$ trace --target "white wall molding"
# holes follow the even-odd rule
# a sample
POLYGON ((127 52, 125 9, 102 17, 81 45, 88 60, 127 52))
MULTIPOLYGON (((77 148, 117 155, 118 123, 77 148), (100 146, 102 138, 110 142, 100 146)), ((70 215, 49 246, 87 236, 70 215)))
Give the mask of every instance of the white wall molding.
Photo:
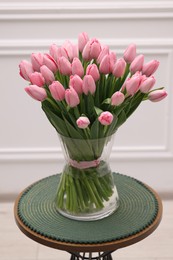
MULTIPOLYGON (((60 147, 58 148, 51 147, 47 148, 27 148, 27 147, 23 149, 21 148, 9 149, 0 149, 0 162, 2 163, 13 162, 26 162, 26 163, 30 161, 33 162, 38 162, 42 161, 47 162, 62 162, 64 158, 60 147)), ((145 160, 155 160, 153 159, 160 160, 164 159, 163 160, 167 159, 168 160, 172 160, 173 158, 173 153, 169 150, 162 146, 151 146, 129 147, 118 147, 114 146, 112 151, 111 154, 111 159, 112 161, 117 160, 138 160, 136 159, 145 160)))
MULTIPOLYGON (((137 48, 141 50, 144 54, 166 54, 171 55, 173 51, 173 38, 168 39, 158 38, 153 39, 149 38, 141 39, 137 38, 129 39, 131 38, 125 39, 120 39, 108 38, 100 39, 99 37, 99 41, 103 43, 108 45, 111 49, 115 49, 117 53, 122 54, 123 50, 132 42, 136 42, 137 48)), ((24 39, 16 40, 12 39, 8 40, 4 39, 0 41, 0 55, 6 56, 17 55, 29 55, 34 51, 40 51, 38 52, 45 51, 49 52, 49 46, 53 43, 57 43, 59 47, 65 40, 66 39, 42 39, 36 40, 32 39, 22 40, 24 39)), ((77 39, 68 39, 75 43, 77 39)))
POLYGON ((66 1, 64 2, 13 2, 9 3, 4 2, 0 3, 0 20, 26 20, 30 19, 39 20, 46 19, 50 20, 54 19, 59 20, 64 19, 68 20, 71 19, 75 19, 79 20, 84 19, 127 19, 131 18, 136 19, 149 19, 147 18, 153 19, 157 18, 164 19, 173 18, 173 1, 150 1, 149 3, 146 1, 120 1, 90 2, 86 2, 66 1))

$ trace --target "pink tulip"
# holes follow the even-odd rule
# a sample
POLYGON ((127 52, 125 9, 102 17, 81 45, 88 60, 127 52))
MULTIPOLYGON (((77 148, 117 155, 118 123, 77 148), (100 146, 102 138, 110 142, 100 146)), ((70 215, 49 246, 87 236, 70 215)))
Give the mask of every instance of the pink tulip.
POLYGON ((88 34, 85 32, 81 33, 78 35, 78 47, 80 52, 82 52, 86 44, 89 40, 88 34))
POLYGON ((74 107, 76 107, 80 102, 80 101, 79 97, 77 93, 74 89, 70 87, 70 88, 65 90, 65 99, 68 105, 73 108, 74 107))
POLYGON ((50 47, 49 52, 51 56, 52 56, 55 61, 57 61, 57 53, 59 48, 58 47, 56 44, 52 44, 50 47))
POLYGON ((156 90, 149 93, 148 98, 150 101, 155 102, 161 101, 163 99, 167 96, 167 92, 163 89, 161 90, 156 90))
POLYGON ((66 40, 62 46, 66 51, 67 55, 69 60, 71 61, 74 59, 72 58, 78 57, 78 47, 79 46, 75 45, 68 40, 67 41, 66 40))
POLYGON ((130 63, 135 59, 136 55, 136 45, 134 44, 130 44, 125 51, 123 56, 124 60, 128 63, 130 63))
POLYGON ((61 47, 59 47, 55 44, 52 44, 50 47, 50 51, 49 49, 50 54, 56 62, 57 64, 58 58, 59 58, 63 56, 68 59, 67 50, 66 52, 65 48, 61 47))
POLYGON ((76 122, 77 126, 82 129, 83 129, 87 128, 90 123, 90 122, 88 118, 84 116, 82 116, 78 118, 76 122))
POLYGON ((138 74, 135 74, 130 78, 127 79, 125 83, 126 90, 128 95, 129 95, 133 96, 139 89, 139 88, 141 81, 141 75, 137 73, 138 74))
POLYGON ((142 93, 147 93, 151 90, 154 85, 156 81, 154 77, 152 76, 147 78, 144 74, 141 78, 142 78, 140 85, 140 88, 139 88, 142 93))
POLYGON ((95 82, 99 80, 100 76, 100 74, 98 68, 96 64, 92 64, 88 65, 88 66, 86 70, 86 75, 91 75, 93 78, 95 82))
POLYGON ((144 59, 144 55, 141 54, 137 56, 136 57, 132 62, 130 66, 130 70, 133 74, 134 73, 138 71, 141 71, 143 67, 144 59))
POLYGON ((42 102, 43 101, 47 98, 47 94, 45 89, 43 88, 41 88, 35 85, 31 85, 27 87, 26 86, 25 91, 34 99, 42 102))
POLYGON ((118 91, 114 93, 111 98, 111 105, 114 106, 118 106, 124 102, 125 97, 123 93, 119 91, 118 91))
POLYGON ((75 57, 72 62, 71 69, 72 67, 72 73, 73 75, 77 74, 78 76, 83 77, 84 73, 84 69, 81 62, 78 58, 75 57))
POLYGON ((83 79, 83 91, 85 95, 88 95, 89 91, 91 94, 94 94, 96 90, 96 87, 95 82, 92 76, 90 75, 85 75, 83 79))
POLYGON ((48 54, 44 54, 43 59, 43 64, 47 66, 52 72, 56 72, 58 69, 57 65, 55 61, 52 56, 51 56, 48 54))
POLYGON ((99 69, 101 73, 106 74, 112 73, 113 68, 116 60, 116 56, 115 53, 111 52, 110 54, 105 55, 100 64, 100 65, 99 69))
POLYGON ((110 125, 111 124, 113 120, 113 115, 108 111, 104 111, 106 112, 102 112, 98 118, 99 122, 103 125, 110 125))
POLYGON ((101 51, 101 46, 98 40, 94 38, 90 40, 89 40, 85 46, 82 53, 82 56, 84 60, 89 61, 93 59, 97 59, 101 51))
POLYGON ((75 90, 78 94, 82 94, 83 92, 83 80, 77 75, 71 75, 70 77, 69 86, 75 89, 75 90))
POLYGON ((100 64, 105 55, 109 54, 109 48, 106 44, 105 46, 103 46, 99 55, 97 59, 97 63, 100 64))
POLYGON ((35 72, 30 75, 30 80, 33 85, 36 85, 40 87, 44 86, 45 82, 45 80, 41 73, 39 72, 35 72))
POLYGON ((43 64, 43 58, 44 54, 42 53, 32 53, 31 56, 31 61, 34 71, 38 71, 39 73, 40 69, 40 68, 43 64))
POLYGON ((64 75, 68 75, 68 76, 72 74, 71 63, 70 64, 69 60, 62 56, 63 57, 58 58, 58 66, 60 73, 64 75))
POLYGON ((44 65, 40 67, 40 71, 45 80, 46 84, 48 85, 52 83, 54 80, 55 82, 55 78, 53 72, 45 65, 44 65))
POLYGON ((116 77, 118 78, 123 76, 125 71, 126 65, 126 63, 123 58, 121 58, 117 60, 113 68, 112 74, 116 77))
POLYGON ((65 96, 65 90, 62 84, 58 81, 54 81, 50 86, 49 84, 49 89, 51 93, 51 94, 55 100, 61 101, 64 100, 65 96))
POLYGON ((24 60, 20 62, 19 66, 20 72, 19 71, 21 78, 22 76, 25 80, 30 81, 30 76, 34 71, 31 63, 25 60, 24 60))
POLYGON ((143 73, 144 74, 149 77, 150 76, 156 71, 159 65, 159 61, 155 60, 151 60, 151 61, 143 65, 142 71, 143 73))

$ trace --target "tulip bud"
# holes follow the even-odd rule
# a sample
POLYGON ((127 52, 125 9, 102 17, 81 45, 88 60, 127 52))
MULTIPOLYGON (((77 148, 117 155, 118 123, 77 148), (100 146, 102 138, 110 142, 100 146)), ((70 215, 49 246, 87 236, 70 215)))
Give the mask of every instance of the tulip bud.
POLYGON ((101 51, 97 59, 97 63, 100 64, 105 55, 109 54, 109 48, 106 44, 105 46, 103 46, 101 51))
POLYGON ((30 81, 30 76, 34 71, 31 63, 25 60, 24 60, 20 62, 19 66, 20 72, 19 71, 21 78, 22 76, 25 80, 30 81))
POLYGON ((81 62, 78 58, 74 58, 72 62, 72 66, 71 64, 72 68, 72 73, 73 75, 77 74, 78 76, 83 77, 84 73, 84 69, 81 62))
POLYGON ((110 125, 111 124, 113 120, 113 115, 108 111, 104 111, 106 112, 102 112, 98 118, 99 122, 103 125, 110 125))
POLYGON ((91 75, 93 78, 95 82, 99 80, 100 76, 98 68, 96 64, 92 64, 88 65, 88 66, 86 70, 86 75, 91 75))
POLYGON ((67 51, 64 49, 66 48, 60 47, 57 49, 56 60, 55 58, 56 62, 58 62, 58 58, 62 57, 66 57, 64 58, 68 59, 67 51))
POLYGON ((83 91, 85 95, 88 95, 89 91, 91 94, 94 94, 96 90, 96 87, 95 82, 92 76, 90 75, 85 75, 83 79, 83 91))
POLYGON ((85 32, 81 33, 78 35, 78 47, 80 52, 82 52, 86 44, 89 40, 88 34, 85 32))
POLYGON ((112 73, 113 68, 116 60, 116 56, 115 53, 111 52, 110 54, 105 55, 100 64, 100 65, 99 69, 101 73, 106 74, 112 73))
POLYGON ((80 102, 79 97, 77 93, 73 88, 68 88, 70 89, 66 89, 65 92, 65 99, 68 105, 73 108, 74 107, 76 107, 80 102))
POLYGON ((142 71, 143 73, 144 74, 149 77, 150 76, 156 71, 159 65, 159 61, 155 60, 151 60, 151 61, 143 65, 142 71))
POLYGON ((119 91, 118 91, 114 93, 111 98, 111 105, 114 106, 118 106, 124 102, 125 97, 123 93, 119 91))
POLYGON ((78 57, 78 46, 73 44, 68 40, 67 41, 66 40, 62 46, 66 51, 67 55, 69 60, 71 61, 74 59, 72 58, 78 57))
POLYGON ((75 90, 78 94, 82 94, 83 92, 83 80, 77 75, 71 75, 70 77, 69 86, 75 89, 75 90))
POLYGON ((44 54, 42 53, 32 53, 31 56, 31 61, 34 71, 38 71, 39 73, 40 69, 40 68, 43 64, 43 58, 44 54))
POLYGON ((46 84, 48 85, 52 83, 55 79, 53 72, 45 65, 44 65, 40 67, 40 71, 45 80, 46 84))
POLYGON ((149 93, 148 98, 150 101, 155 102, 161 101, 163 99, 167 96, 167 92, 163 89, 161 90, 156 90, 149 93))
POLYGON ((68 59, 63 56, 62 55, 59 59, 58 57, 58 66, 59 70, 62 75, 69 75, 67 76, 71 75, 72 70, 71 69, 71 64, 68 59))
POLYGON ((128 95, 132 95, 133 96, 139 89, 140 84, 141 80, 141 75, 136 74, 132 77, 127 79, 125 83, 126 90, 128 95))
POLYGON ((52 72, 56 72, 58 69, 57 65, 54 59, 53 60, 53 56, 52 58, 49 54, 44 54, 43 59, 43 64, 47 66, 52 72))
POLYGON ((49 52, 51 56, 52 56, 55 61, 57 61, 57 57, 58 47, 56 44, 52 44, 50 47, 49 52))
POLYGON ((93 59, 97 59, 101 51, 101 46, 98 40, 94 38, 90 40, 89 40, 85 46, 82 53, 82 56, 84 60, 89 61, 93 59))
POLYGON ((132 62, 130 66, 130 70, 133 74, 134 73, 138 71, 141 71, 143 66, 144 59, 144 55, 141 54, 137 56, 136 57, 132 62))
POLYGON ((130 44, 125 51, 123 57, 126 62, 126 63, 130 63, 135 59, 136 55, 136 45, 134 44, 130 44))
POLYGON ((58 66, 59 70, 62 75, 69 75, 67 76, 71 75, 72 71, 71 67, 71 63, 64 57, 60 57, 59 59, 58 57, 58 66))
POLYGON ((142 93, 148 93, 154 85, 156 81, 154 77, 152 76, 147 78, 144 74, 142 77, 142 79, 140 84, 140 88, 139 88, 142 93))
POLYGON ((49 89, 53 98, 56 100, 60 101, 64 100, 65 96, 65 90, 62 84, 58 81, 54 81, 50 86, 49 84, 49 89))
POLYGON ((27 87, 26 86, 25 90, 27 93, 28 94, 34 99, 38 101, 42 101, 41 102, 45 100, 47 98, 47 94, 45 89, 43 88, 41 88, 35 85, 31 85, 27 87))
POLYGON ((45 84, 45 80, 41 73, 37 72, 35 72, 30 75, 30 80, 33 85, 37 85, 37 86, 41 87, 45 84))
POLYGON ((87 128, 90 123, 89 119, 87 118, 88 117, 82 116, 77 119, 76 123, 78 127, 83 129, 87 128))
POLYGON ((125 71, 126 65, 126 63, 123 58, 121 58, 117 60, 113 68, 112 74, 116 77, 118 78, 123 76, 125 71))

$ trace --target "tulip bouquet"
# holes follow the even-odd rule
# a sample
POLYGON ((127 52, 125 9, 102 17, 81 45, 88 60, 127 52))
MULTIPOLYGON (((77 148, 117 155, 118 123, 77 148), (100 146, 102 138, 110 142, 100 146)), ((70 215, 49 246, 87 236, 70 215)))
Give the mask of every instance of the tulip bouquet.
POLYGON ((20 75, 31 83, 24 89, 31 97, 41 102, 42 108, 50 122, 54 127, 61 137, 63 144, 68 151, 70 162, 66 171, 72 172, 70 177, 64 177, 62 187, 59 191, 57 198, 57 203, 60 208, 66 207, 70 212, 77 212, 81 209, 86 210, 90 201, 98 208, 103 207, 103 201, 108 199, 112 192, 112 187, 109 187, 109 178, 99 182, 95 173, 97 167, 101 167, 104 161, 98 160, 101 156, 103 149, 109 138, 132 114, 135 111, 142 101, 149 100, 153 102, 159 101, 166 97, 167 93, 163 88, 153 89, 156 80, 153 75, 159 65, 158 60, 152 60, 144 64, 144 55, 140 54, 136 55, 136 44, 130 44, 125 51, 122 58, 117 59, 115 52, 109 50, 109 47, 100 43, 96 38, 90 39, 86 33, 81 33, 78 37, 78 45, 66 40, 62 47, 52 43, 50 47, 49 53, 33 53, 31 56, 31 62, 24 60, 20 62, 20 75), (72 174, 84 176, 80 184, 71 179, 72 174), (81 144, 78 148, 73 140, 82 140, 81 144), (86 185, 89 191, 87 195, 83 195, 86 185), (92 174, 92 183, 85 177, 92 174), (66 194, 66 204, 64 207, 63 200, 64 194, 66 194), (88 168, 87 175, 80 173, 88 168), (94 195, 89 189, 94 185, 94 195), (69 191, 69 183, 72 183, 72 190, 69 191), (94 145, 89 140, 95 140, 94 145))

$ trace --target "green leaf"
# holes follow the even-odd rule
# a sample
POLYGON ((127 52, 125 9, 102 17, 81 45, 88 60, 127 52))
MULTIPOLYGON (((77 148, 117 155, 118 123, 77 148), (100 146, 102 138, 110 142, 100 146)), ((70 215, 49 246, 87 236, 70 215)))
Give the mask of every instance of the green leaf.
POLYGON ((96 139, 102 137, 101 135, 100 137, 100 129, 98 128, 101 128, 101 124, 99 122, 97 117, 91 127, 90 134, 91 132, 91 139, 96 139))
MULTIPOLYGON (((83 129, 80 129, 77 125, 76 120, 73 114, 72 113, 68 113, 68 117, 67 115, 65 115, 66 119, 70 122, 68 123, 71 123, 74 128, 81 134, 82 137, 83 135, 83 129)), ((85 116, 84 114, 83 116, 85 116)))
POLYGON ((42 103, 42 108, 51 124, 52 124, 58 133, 65 136, 69 136, 69 135, 63 120, 60 117, 50 110, 50 108, 46 106, 46 105, 42 103))
POLYGON ((109 125, 105 134, 107 136, 111 135, 115 132, 117 128, 117 124, 118 118, 115 114, 112 122, 110 125, 109 125))
POLYGON ((95 106, 94 108, 97 115, 98 116, 104 111, 99 108, 95 106))
POLYGON ((96 114, 94 107, 94 100, 92 95, 90 94, 92 93, 88 93, 88 94, 85 98, 85 105, 88 117, 90 118, 91 122, 93 122, 95 118, 96 114))
POLYGON ((99 95, 100 90, 99 86, 99 82, 100 81, 96 82, 96 91, 94 97, 94 102, 96 106, 100 106, 100 102, 99 97, 100 93, 99 95))
POLYGON ((126 114, 124 110, 122 110, 118 117, 117 123, 116 126, 117 130, 118 128, 119 127, 126 121, 126 118, 127 120, 126 114))
POLYGON ((133 100, 132 98, 131 106, 126 113, 127 119, 130 115, 131 117, 131 115, 137 108, 143 100, 143 99, 145 95, 144 93, 140 93, 140 95, 138 92, 137 94, 134 98, 133 100))
POLYGON ((107 97, 104 97, 105 88, 106 76, 104 74, 100 74, 100 78, 98 82, 99 94, 99 104, 103 103, 101 102, 107 97))
POLYGON ((91 139, 95 139, 99 138, 99 122, 97 117, 96 119, 92 125, 91 128, 91 139))
POLYGON ((128 101, 126 101, 124 102, 118 106, 114 107, 113 109, 113 113, 116 114, 117 117, 121 112, 123 110, 127 111, 126 110, 126 108, 129 108, 129 103, 131 102, 128 101))
POLYGON ((113 93, 112 94, 113 89, 112 91, 114 84, 114 80, 115 78, 113 74, 109 74, 106 79, 105 95, 105 97, 111 98, 109 97, 111 97, 113 93))
POLYGON ((54 100, 48 99, 47 101, 47 99, 43 101, 42 104, 42 108, 44 108, 53 112, 59 116, 61 117, 61 111, 54 100))
POLYGON ((74 126, 70 124, 68 120, 64 117, 64 114, 63 116, 63 121, 66 126, 68 132, 68 136, 75 139, 83 139, 84 137, 80 134, 78 130, 76 130, 74 126))
POLYGON ((102 103, 103 104, 110 104, 111 102, 111 98, 109 98, 105 99, 102 103))

